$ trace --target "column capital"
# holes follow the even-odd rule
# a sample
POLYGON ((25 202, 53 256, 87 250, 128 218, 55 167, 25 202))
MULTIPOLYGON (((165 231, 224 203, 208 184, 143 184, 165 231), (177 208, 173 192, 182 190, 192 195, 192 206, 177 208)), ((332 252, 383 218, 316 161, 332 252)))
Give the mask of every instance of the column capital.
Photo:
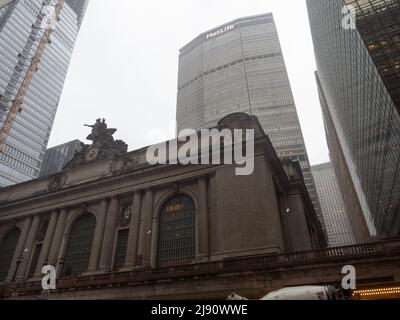
POLYGON ((205 174, 200 176, 197 178, 198 183, 200 181, 208 182, 208 181, 211 176, 210 174, 205 174))
POLYGON ((142 190, 144 194, 149 193, 154 193, 157 188, 153 186, 154 187, 150 187, 142 189, 142 190))
POLYGON ((53 212, 57 212, 55 213, 59 214, 64 211, 65 212, 66 212, 74 208, 73 206, 67 206, 59 208, 53 210, 53 212))
POLYGON ((106 201, 107 203, 108 204, 114 200, 118 200, 117 201, 120 199, 120 195, 116 195, 112 196, 108 196, 100 200, 99 202, 106 201))

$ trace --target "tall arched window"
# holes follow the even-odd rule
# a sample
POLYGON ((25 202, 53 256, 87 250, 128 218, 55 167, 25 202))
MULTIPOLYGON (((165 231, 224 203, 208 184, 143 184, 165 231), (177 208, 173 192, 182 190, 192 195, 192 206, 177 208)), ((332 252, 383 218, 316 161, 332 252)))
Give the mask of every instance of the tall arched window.
POLYGON ((63 276, 69 276, 76 275, 86 271, 88 267, 92 246, 94 233, 96 225, 96 220, 94 216, 90 213, 86 213, 78 219, 74 224, 71 230, 66 253, 64 259, 63 276))
POLYGON ((7 276, 11 262, 13 256, 19 239, 20 233, 20 229, 16 228, 7 233, 2 242, 0 245, 0 281, 4 281, 7 276))
POLYGON ((195 257, 195 206, 193 200, 189 197, 184 195, 180 195, 174 197, 164 204, 160 214, 159 232, 158 239, 157 264, 160 267, 173 266, 192 262, 195 257))

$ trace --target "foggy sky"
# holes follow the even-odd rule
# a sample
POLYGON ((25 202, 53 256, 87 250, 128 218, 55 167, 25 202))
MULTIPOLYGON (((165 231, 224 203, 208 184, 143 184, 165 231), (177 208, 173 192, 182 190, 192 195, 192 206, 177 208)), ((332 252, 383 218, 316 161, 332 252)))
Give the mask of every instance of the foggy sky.
POLYGON ((132 150, 160 141, 160 135, 151 134, 153 138, 149 140, 149 134, 155 130, 166 132, 165 139, 173 137, 176 112, 176 103, 179 49, 203 32, 240 17, 270 12, 274 14, 285 60, 310 160, 313 165, 329 160, 319 101, 314 75, 316 68, 305 0, 171 0, 167 1, 91 0, 79 34, 51 136, 49 147, 77 139, 88 143, 85 139, 90 131, 82 125, 94 123, 97 118, 105 118, 110 127, 117 128, 116 138, 125 140, 132 150))

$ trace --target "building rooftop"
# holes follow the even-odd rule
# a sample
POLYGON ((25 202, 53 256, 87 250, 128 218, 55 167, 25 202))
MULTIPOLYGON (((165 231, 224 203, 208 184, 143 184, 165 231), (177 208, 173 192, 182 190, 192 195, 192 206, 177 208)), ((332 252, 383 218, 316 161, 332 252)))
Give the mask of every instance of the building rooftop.
POLYGON ((256 15, 250 16, 248 16, 236 19, 211 29, 202 33, 183 47, 179 50, 181 55, 186 53, 192 49, 192 48, 197 46, 203 43, 208 40, 206 36, 214 32, 218 32, 218 31, 223 29, 227 26, 239 24, 239 23, 254 22, 255 20, 260 21, 264 21, 269 20, 267 21, 273 22, 274 21, 272 13, 267 13, 263 14, 256 15))

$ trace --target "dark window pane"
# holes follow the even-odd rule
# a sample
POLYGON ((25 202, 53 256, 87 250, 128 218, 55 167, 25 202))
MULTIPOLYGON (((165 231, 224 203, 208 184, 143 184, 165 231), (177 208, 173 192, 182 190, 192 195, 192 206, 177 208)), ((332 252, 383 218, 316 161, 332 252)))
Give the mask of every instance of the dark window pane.
POLYGON ((158 245, 158 266, 162 267, 190 263, 195 258, 195 205, 190 197, 181 195, 173 198, 166 203, 163 208, 160 217, 160 223, 158 245))
POLYGON ((126 253, 127 246, 129 233, 129 229, 126 229, 118 231, 118 238, 117 243, 116 254, 115 267, 118 268, 123 267, 125 263, 126 253))
POLYGON ((79 274, 87 270, 88 265, 90 257, 93 239, 96 223, 95 217, 91 214, 85 214, 76 221, 71 231, 67 249, 64 261, 63 275, 68 276, 79 274))
POLYGON ((3 240, 0 246, 0 281, 4 280, 7 276, 7 275, 11 262, 20 234, 20 230, 18 229, 14 229, 7 234, 3 240))

